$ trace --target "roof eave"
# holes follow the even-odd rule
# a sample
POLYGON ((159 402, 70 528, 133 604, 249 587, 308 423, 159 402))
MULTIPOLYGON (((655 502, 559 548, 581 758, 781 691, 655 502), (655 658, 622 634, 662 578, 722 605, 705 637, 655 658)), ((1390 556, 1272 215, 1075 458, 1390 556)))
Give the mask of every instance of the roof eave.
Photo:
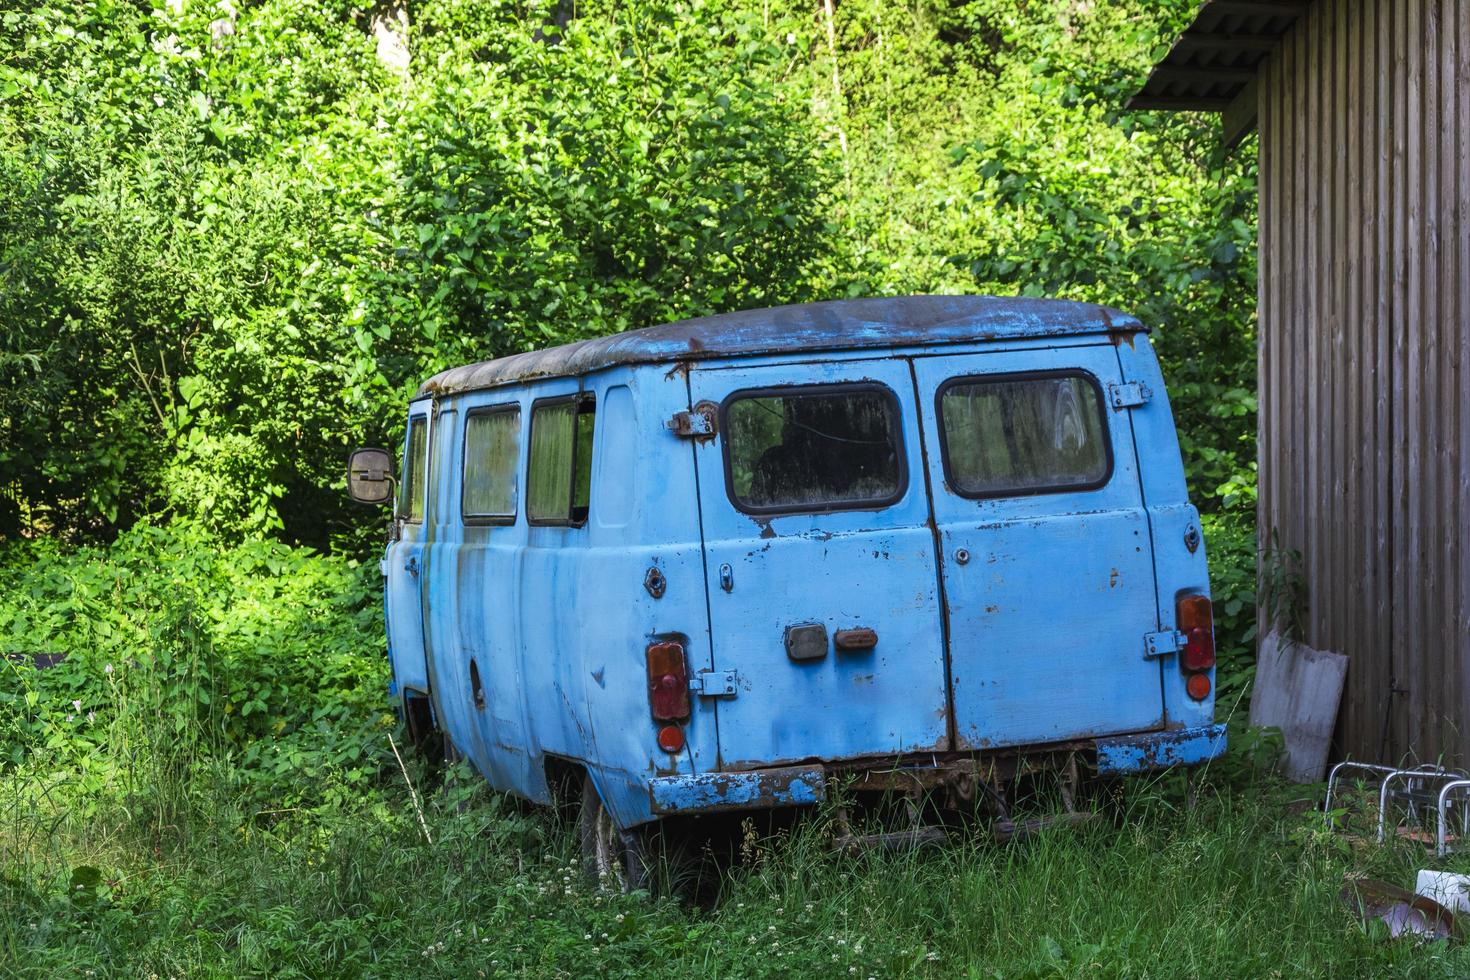
POLYGON ((1125 105, 1132 110, 1220 112, 1224 117, 1226 145, 1233 146, 1255 127, 1257 79, 1262 66, 1277 48, 1282 38, 1309 7, 1311 0, 1208 0, 1200 8, 1193 22, 1154 66, 1147 80, 1125 105))

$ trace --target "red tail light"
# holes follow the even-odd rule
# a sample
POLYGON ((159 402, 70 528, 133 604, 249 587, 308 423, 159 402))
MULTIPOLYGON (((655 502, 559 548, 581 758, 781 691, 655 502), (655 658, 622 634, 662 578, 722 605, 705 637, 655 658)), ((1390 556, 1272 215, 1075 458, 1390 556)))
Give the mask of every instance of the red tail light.
POLYGON ((1188 671, 1201 671, 1211 669, 1215 664, 1216 658, 1212 627, 1212 606, 1208 597, 1201 595, 1187 595, 1179 598, 1177 604, 1177 627, 1185 636, 1185 641, 1181 654, 1181 667, 1188 671))
POLYGON ((672 641, 653 643, 647 649, 648 689, 652 717, 658 721, 672 721, 688 717, 690 713, 690 697, 685 652, 682 644, 672 641))

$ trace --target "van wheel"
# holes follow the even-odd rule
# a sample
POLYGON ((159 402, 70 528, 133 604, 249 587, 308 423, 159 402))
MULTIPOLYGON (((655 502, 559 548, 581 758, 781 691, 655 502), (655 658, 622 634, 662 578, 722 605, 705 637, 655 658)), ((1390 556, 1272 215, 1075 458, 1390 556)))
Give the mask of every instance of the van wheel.
POLYGON ((620 830, 604 805, 589 774, 584 777, 579 822, 580 847, 584 874, 589 881, 604 889, 627 893, 646 887, 648 877, 642 838, 637 832, 620 830))

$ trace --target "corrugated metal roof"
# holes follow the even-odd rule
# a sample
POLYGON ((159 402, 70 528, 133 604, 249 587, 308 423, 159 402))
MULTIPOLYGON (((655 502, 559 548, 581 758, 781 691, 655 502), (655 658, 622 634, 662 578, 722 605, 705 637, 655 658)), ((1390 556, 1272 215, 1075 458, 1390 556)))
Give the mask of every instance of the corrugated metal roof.
POLYGON ((1133 333, 1147 329, 1134 317, 1107 307, 1055 299, 966 296, 919 296, 821 302, 731 313, 681 321, 449 369, 429 379, 418 389, 419 396, 480 389, 540 378, 573 376, 617 365, 682 362, 726 357, 962 343, 985 340, 1101 333, 1133 333))
POLYGON ((1179 37, 1167 55, 1156 64, 1142 88, 1127 102, 1130 109, 1153 109, 1223 111, 1255 77, 1258 64, 1275 49, 1281 37, 1310 6, 1310 0, 1259 0, 1250 3, 1237 0, 1210 0, 1202 6, 1190 27, 1179 37))

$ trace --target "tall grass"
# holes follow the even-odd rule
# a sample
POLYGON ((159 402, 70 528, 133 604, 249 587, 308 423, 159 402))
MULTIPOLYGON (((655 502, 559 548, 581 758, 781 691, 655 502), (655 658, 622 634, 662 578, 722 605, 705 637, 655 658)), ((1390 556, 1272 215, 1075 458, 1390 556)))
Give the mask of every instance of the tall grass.
POLYGON ((405 794, 385 784, 353 808, 264 814, 234 807, 226 794, 195 800, 187 846, 166 854, 155 845, 154 810, 135 814, 123 806, 87 818, 34 809, 47 831, 17 841, 15 820, 6 820, 3 843, 8 864, 0 897, 0 961, 9 975, 228 976, 726 976, 1108 977, 1463 976, 1470 972, 1466 951, 1444 945, 1395 942, 1354 922, 1336 898, 1345 872, 1364 872, 1407 883, 1423 852, 1355 848, 1319 829, 1319 814, 1294 812, 1278 789, 1208 792, 1192 803, 1155 785, 1134 784, 1122 821, 1048 833, 1023 844, 995 845, 978 826, 945 846, 904 853, 832 854, 821 813, 776 837, 758 840, 727 873, 722 895, 713 905, 599 893, 579 879, 572 829, 468 782, 468 788, 431 796, 427 814, 435 844, 424 844, 405 794))
POLYGON ((144 533, 105 552, 41 553, 21 571, 0 561, 0 639, 12 650, 40 636, 69 656, 50 672, 0 662, 0 976, 313 977, 401 976, 1052 977, 1470 976, 1470 954, 1443 944, 1396 942, 1353 921, 1336 898, 1345 873, 1367 873, 1408 885, 1423 851, 1356 846, 1321 829, 1320 815, 1300 804, 1310 793, 1250 780, 1250 765, 1217 766, 1189 787, 1180 775, 1126 784, 1119 817, 1001 847, 981 824, 957 832, 946 846, 905 853, 832 854, 831 814, 821 812, 771 837, 752 833, 723 872, 716 902, 601 894, 580 880, 574 829, 489 791, 469 772, 429 785, 425 813, 434 844, 426 844, 382 728, 379 613, 361 576, 345 565, 260 544, 213 555, 173 534, 144 533))

